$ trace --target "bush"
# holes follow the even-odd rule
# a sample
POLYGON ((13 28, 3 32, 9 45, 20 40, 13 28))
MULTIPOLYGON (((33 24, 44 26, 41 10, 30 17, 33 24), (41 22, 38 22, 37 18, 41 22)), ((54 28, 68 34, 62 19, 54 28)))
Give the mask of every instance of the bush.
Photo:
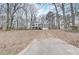
POLYGON ((78 26, 71 26, 72 30, 78 30, 78 26))

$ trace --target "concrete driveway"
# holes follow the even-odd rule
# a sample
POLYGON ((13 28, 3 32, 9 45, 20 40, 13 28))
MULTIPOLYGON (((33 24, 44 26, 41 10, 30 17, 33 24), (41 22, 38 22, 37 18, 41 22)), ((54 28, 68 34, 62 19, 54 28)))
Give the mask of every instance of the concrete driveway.
POLYGON ((79 54, 79 48, 76 47, 70 44, 66 43, 67 42, 60 40, 62 39, 54 38, 50 37, 50 34, 45 32, 41 34, 41 36, 37 39, 33 39, 35 40, 31 42, 28 46, 29 47, 27 47, 22 51, 18 54, 20 55, 72 55, 79 54))

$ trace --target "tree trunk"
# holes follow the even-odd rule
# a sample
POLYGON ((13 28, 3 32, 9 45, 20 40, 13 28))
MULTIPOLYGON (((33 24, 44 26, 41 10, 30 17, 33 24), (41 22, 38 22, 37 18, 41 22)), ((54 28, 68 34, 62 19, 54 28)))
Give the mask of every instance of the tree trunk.
POLYGON ((10 29, 9 28, 9 3, 7 3, 7 20, 6 25, 7 23, 6 30, 10 29))
POLYGON ((33 19, 33 14, 31 14, 31 20, 30 25, 30 29, 32 29, 33 19))
POLYGON ((17 22, 17 29, 19 29, 18 26, 18 19, 16 20, 17 22))
POLYGON ((64 26, 65 30, 67 27, 67 23, 66 19, 65 12, 64 4, 62 2, 62 8, 63 14, 64 26))
POLYGON ((27 14, 27 11, 25 14, 26 14, 26 30, 28 26, 27 14))
POLYGON ((73 5, 74 4, 70 3, 71 10, 71 14, 72 22, 72 26, 76 25, 75 24, 75 17, 73 5))
POLYGON ((13 27, 13 22, 14 16, 11 17, 10 29, 14 29, 13 28, 12 25, 13 27))
POLYGON ((60 29, 60 24, 58 12, 56 4, 54 3, 55 8, 56 12, 56 14, 57 20, 56 18, 57 22, 57 28, 60 29))

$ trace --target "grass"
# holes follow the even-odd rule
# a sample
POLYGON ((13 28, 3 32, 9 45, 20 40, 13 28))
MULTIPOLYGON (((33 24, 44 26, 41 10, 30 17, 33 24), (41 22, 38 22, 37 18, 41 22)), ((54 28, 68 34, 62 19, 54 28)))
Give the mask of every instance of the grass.
POLYGON ((45 35, 49 38, 56 37, 54 38, 58 38, 65 41, 78 47, 79 47, 79 34, 74 33, 70 32, 67 32, 59 30, 45 30, 47 31, 42 30, 38 31, 40 30, 33 30, 35 31, 31 30, 26 30, 28 31, 24 30, 19 30, 21 31, 0 31, 0 55, 15 55, 19 53, 21 51, 26 47, 27 47, 28 43, 29 45, 30 43, 33 39, 45 38, 44 37, 40 37, 41 35, 45 35), (51 35, 48 35, 49 34, 51 35))
POLYGON ((1 53, 0 51, 0 55, 16 55, 18 53, 11 51, 2 51, 1 53))
POLYGON ((37 35, 36 33, 38 33, 38 35, 40 34, 36 31, 27 30, 29 31, 24 30, 20 30, 22 31, 0 31, 0 54, 5 54, 3 55, 10 54, 17 54, 23 49, 35 38, 36 38, 36 34, 37 35))

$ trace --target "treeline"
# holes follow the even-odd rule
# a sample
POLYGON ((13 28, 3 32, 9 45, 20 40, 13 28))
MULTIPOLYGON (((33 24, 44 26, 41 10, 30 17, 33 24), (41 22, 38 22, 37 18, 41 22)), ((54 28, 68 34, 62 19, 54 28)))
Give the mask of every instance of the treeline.
POLYGON ((48 23, 48 27, 52 29, 61 29, 62 26, 64 30, 65 29, 69 29, 73 30, 74 29, 78 29, 79 27, 79 26, 76 25, 79 25, 79 20, 78 21, 79 17, 79 4, 75 3, 77 4, 70 3, 66 4, 67 3, 53 3, 49 5, 55 6, 53 8, 54 10, 48 12, 47 15, 44 16, 44 17, 42 16, 41 15, 41 19, 42 17, 44 21, 45 19, 49 22, 46 23, 48 23), (44 18, 45 16, 47 17, 45 18, 44 18), (78 23, 76 23, 77 21, 78 23))
POLYGON ((0 17, 0 19, 3 19, 1 20, 0 21, 3 22, 1 24, 1 28, 4 28, 4 30, 9 30, 14 29, 14 24, 15 26, 16 27, 18 27, 15 29, 23 29, 21 28, 27 29, 28 24, 27 26, 28 22, 30 22, 30 26, 36 18, 36 16, 37 8, 33 5, 35 4, 31 4, 27 3, 28 4, 24 3, 26 4, 22 3, 7 3, 5 4, 0 4, 0 10, 1 8, 0 12, 0 16, 1 16, 5 16, 2 18, 0 17), (19 26, 20 23, 20 28, 19 26), (4 21, 4 19, 5 19, 5 20, 4 21))
MULTIPOLYGON (((39 20, 38 23, 39 21, 41 25, 42 23, 42 28, 43 26, 43 25, 48 24, 46 26, 50 29, 61 29, 62 24, 64 27, 64 29, 66 29, 70 27, 72 27, 72 30, 74 28, 76 23, 75 24, 76 16, 77 15, 79 15, 79 11, 78 13, 79 9, 79 4, 75 3, 77 4, 70 3, 66 4, 67 3, 51 3, 47 5, 51 5, 52 6, 54 10, 50 11, 45 15, 40 15, 38 18, 37 16, 39 9, 35 7, 35 5, 34 4, 24 3, 3 3, 5 4, 0 4, 0 18, 1 24, 1 28, 5 30, 18 29, 27 29, 29 27, 30 30, 32 26, 36 21, 37 23, 37 20, 39 20), (5 15, 3 16, 6 16, 1 18, 1 16, 5 15), (41 19, 41 22, 40 21, 41 19)), ((41 2, 39 5, 41 6, 41 2)), ((44 7, 44 2, 43 5, 44 7)))

